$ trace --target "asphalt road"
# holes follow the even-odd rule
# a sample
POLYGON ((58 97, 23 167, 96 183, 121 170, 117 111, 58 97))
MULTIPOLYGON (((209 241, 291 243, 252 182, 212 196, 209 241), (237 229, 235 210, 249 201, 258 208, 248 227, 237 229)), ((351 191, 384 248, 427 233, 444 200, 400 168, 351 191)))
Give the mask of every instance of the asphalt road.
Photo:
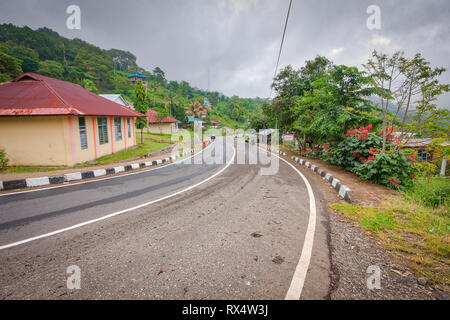
MULTIPOLYGON (((205 152, 222 160, 220 164, 200 162, 203 153, 182 162, 144 172, 59 188, 9 195, 0 197, 0 247, 9 244, 102 217, 165 197, 186 189, 191 188, 174 196, 125 213, 71 230, 0 251, 0 298, 7 299, 111 299, 284 299, 301 256, 310 214, 309 199, 304 180, 288 165, 280 160, 278 173, 271 175, 260 175, 260 164, 248 164, 248 145, 238 147, 229 145, 225 152, 215 146, 226 145, 220 138, 205 152), (67 267, 77 265, 81 271, 81 289, 69 290, 66 285, 67 267), (246 164, 237 164, 236 149, 247 148, 246 164)), ((312 256, 301 298, 326 298, 329 291, 329 256, 326 225, 320 194, 315 193, 318 212, 312 256)))

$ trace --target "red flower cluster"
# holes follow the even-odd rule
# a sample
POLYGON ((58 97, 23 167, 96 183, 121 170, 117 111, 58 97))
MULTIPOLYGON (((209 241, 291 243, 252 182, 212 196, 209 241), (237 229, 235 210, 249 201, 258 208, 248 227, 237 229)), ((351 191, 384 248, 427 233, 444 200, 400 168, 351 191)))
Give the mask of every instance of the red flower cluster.
POLYGON ((353 151, 353 156, 356 158, 358 158, 362 155, 356 150, 353 151))
POLYGON ((397 187, 399 186, 400 178, 397 178, 394 180, 391 178, 386 179, 394 186, 397 187))
POLYGON ((350 137, 348 136, 353 135, 359 134, 358 137, 359 140, 367 140, 368 138, 368 136, 371 131, 373 127, 371 124, 366 127, 360 127, 359 129, 349 130, 347 132, 346 137, 350 137))
MULTIPOLYGON (((388 140, 392 140, 397 138, 393 136, 394 131, 395 131, 392 126, 388 126, 387 128, 386 126, 386 139, 388 140)), ((383 130, 380 130, 377 134, 381 136, 383 132, 383 130)))
POLYGON ((328 149, 330 147, 326 144, 322 144, 324 145, 322 146, 324 150, 328 149))
POLYGON ((414 160, 416 159, 416 154, 414 153, 410 153, 412 154, 408 154, 407 157, 408 158, 414 160))

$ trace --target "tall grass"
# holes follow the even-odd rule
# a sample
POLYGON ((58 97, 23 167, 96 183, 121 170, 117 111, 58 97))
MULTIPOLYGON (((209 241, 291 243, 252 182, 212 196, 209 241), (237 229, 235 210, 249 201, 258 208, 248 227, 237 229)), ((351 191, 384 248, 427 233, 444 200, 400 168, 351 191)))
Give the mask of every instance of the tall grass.
MULTIPOLYGON (((447 209, 450 207, 450 180, 444 177, 440 176, 433 176, 431 177, 424 177, 418 178, 412 186, 407 190, 405 192, 406 197, 414 201, 430 208, 447 207, 447 209)), ((446 213, 449 214, 449 209, 446 213)))

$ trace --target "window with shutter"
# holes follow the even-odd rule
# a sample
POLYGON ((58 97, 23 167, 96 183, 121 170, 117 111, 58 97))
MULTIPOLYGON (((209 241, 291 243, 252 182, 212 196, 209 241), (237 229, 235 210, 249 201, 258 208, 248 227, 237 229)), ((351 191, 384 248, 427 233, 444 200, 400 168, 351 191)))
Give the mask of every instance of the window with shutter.
POLYGON ((98 117, 98 126, 99 144, 101 145, 106 144, 109 142, 108 133, 107 118, 105 117, 98 117))
POLYGON ((81 149, 84 150, 88 148, 87 132, 86 125, 86 121, 84 117, 79 117, 78 119, 79 125, 79 129, 80 139, 81 149))
POLYGON ((114 118, 115 134, 115 140, 117 141, 121 141, 122 139, 122 132, 121 119, 120 117, 116 117, 114 118))

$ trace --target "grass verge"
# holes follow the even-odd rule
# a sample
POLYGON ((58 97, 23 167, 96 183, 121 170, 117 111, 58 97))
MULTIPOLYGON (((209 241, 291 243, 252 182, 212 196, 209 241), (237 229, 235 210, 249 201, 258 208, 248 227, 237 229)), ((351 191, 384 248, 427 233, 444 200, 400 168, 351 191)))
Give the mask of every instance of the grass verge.
POLYGON ((359 206, 348 204, 329 204, 330 208, 359 223, 363 230, 381 240, 385 248, 397 256, 419 276, 424 276, 434 283, 450 285, 450 219, 449 208, 445 206, 430 208, 404 197, 393 197, 376 207, 359 206))

